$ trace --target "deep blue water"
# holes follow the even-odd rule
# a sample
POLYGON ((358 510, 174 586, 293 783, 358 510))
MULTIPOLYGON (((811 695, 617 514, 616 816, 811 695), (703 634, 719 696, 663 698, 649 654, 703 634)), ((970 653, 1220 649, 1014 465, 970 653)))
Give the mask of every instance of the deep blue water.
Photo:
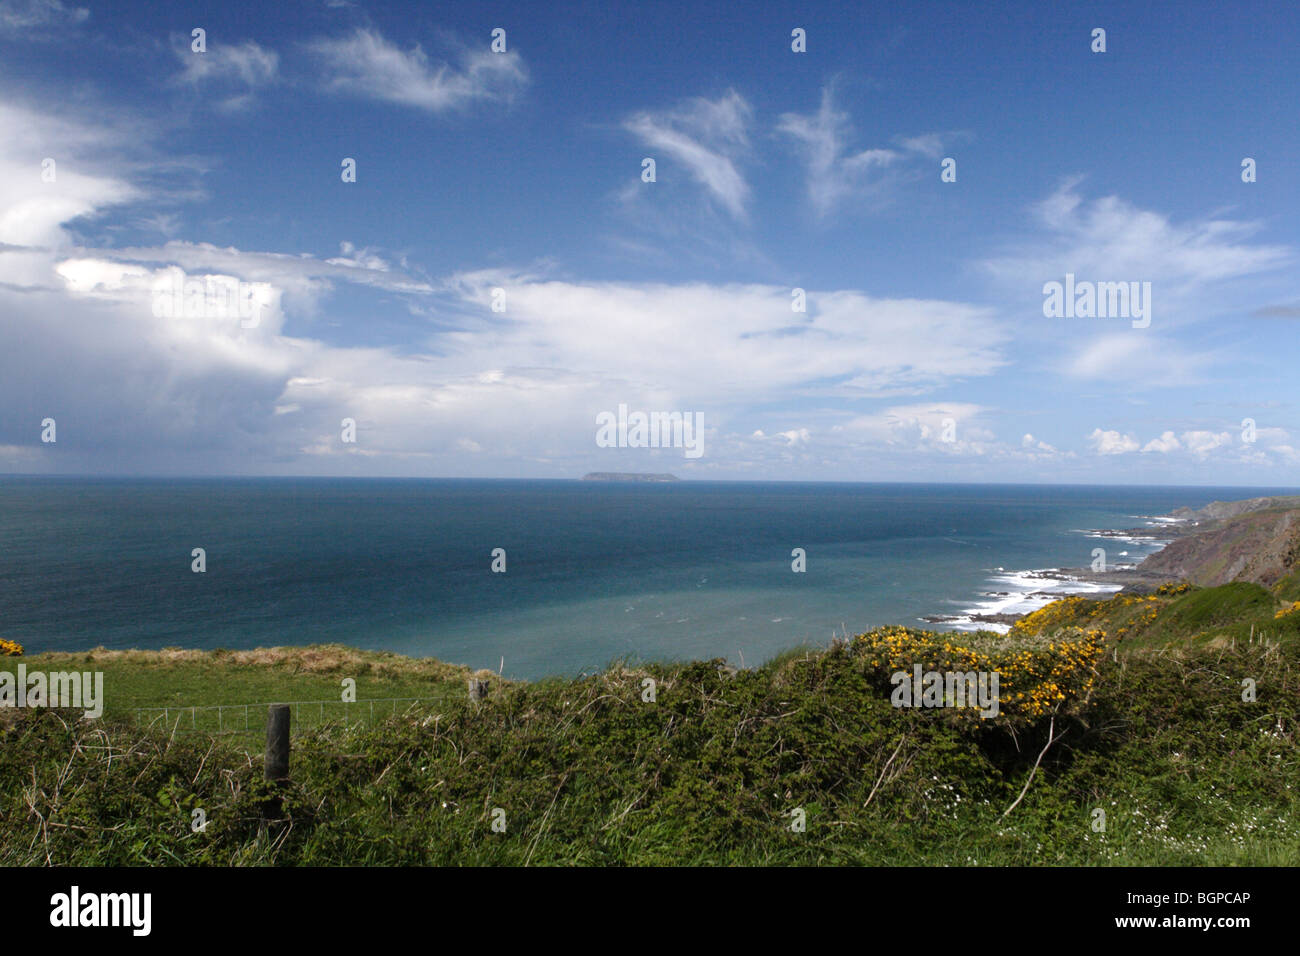
MULTIPOLYGON (((1139 515, 1289 489, 754 483, 615 484, 569 481, 286 479, 96 479, 0 477, 0 635, 22 642, 31 652, 109 647, 249 647, 329 641, 424 656, 498 670, 523 678, 596 669, 616 658, 722 657, 752 665, 796 643, 825 643, 843 627, 852 633, 880 623, 918 623, 919 615, 971 608, 990 590, 992 570, 1088 565, 1093 546, 1124 547, 1080 535, 1080 529, 1139 526, 1139 515), (807 550, 807 573, 791 572, 791 549, 807 550), (507 550, 507 573, 491 573, 491 551, 507 550), (191 572, 191 549, 206 549, 207 572, 191 572)), ((1132 547, 1133 560, 1151 550, 1132 547)))

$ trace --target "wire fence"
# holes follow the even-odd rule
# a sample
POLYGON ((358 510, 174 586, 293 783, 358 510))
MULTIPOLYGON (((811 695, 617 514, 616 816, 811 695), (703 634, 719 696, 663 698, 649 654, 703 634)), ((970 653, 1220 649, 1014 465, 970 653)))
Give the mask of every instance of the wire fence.
MULTIPOLYGON (((258 703, 134 708, 132 712, 136 722, 147 725, 161 720, 168 732, 218 734, 260 733, 264 731, 267 710, 273 703, 258 703)), ((373 722, 411 710, 413 706, 446 703, 450 698, 446 695, 435 697, 411 697, 366 699, 350 702, 339 700, 274 701, 292 707, 294 730, 317 726, 337 720, 353 725, 373 722)))

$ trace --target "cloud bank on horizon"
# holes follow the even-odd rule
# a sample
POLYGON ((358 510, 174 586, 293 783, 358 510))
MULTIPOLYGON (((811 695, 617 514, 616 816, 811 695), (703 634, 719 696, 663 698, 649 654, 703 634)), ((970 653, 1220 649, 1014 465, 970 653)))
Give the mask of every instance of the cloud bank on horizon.
POLYGON ((892 11, 813 3, 795 19, 730 12, 727 4, 558 16, 520 4, 506 14, 418 5, 310 4, 288 21, 250 3, 161 13, 149 5, 0 0, 0 473, 573 477, 587 471, 667 471, 699 479, 1017 481, 1293 486, 1300 462, 1297 177, 1300 134, 1283 109, 1300 91, 1288 58, 1300 11, 1247 2, 1228 20, 1213 7, 1072 13, 1025 2, 1002 21, 927 3, 892 11), (664 434, 663 447, 602 447, 595 423, 620 407, 701 417, 704 454, 690 458, 664 434), (1066 290, 1068 309, 1053 314, 1044 302, 1050 284, 1066 290))

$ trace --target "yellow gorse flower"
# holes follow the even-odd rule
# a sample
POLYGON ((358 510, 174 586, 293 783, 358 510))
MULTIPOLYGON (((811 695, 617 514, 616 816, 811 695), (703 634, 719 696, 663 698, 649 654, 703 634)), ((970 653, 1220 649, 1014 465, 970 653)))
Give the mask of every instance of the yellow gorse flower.
MULTIPOLYGON (((854 648, 870 667, 888 675, 901 670, 910 673, 918 663, 924 671, 970 671, 997 672, 999 681, 1000 716, 1035 718, 1050 712, 1060 701, 1084 699, 1095 684, 1095 669, 1104 654, 1105 636, 1100 630, 1084 631, 1078 628, 1055 635, 1049 645, 1032 648, 993 647, 985 651, 954 642, 954 636, 890 625, 854 637, 854 648)), ((962 716, 979 721, 977 709, 970 707, 956 711, 962 716)))

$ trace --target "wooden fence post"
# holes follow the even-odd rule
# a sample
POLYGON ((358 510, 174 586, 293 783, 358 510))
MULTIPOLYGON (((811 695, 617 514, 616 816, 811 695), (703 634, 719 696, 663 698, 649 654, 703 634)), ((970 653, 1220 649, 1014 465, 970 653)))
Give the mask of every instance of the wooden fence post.
POLYGON ((488 684, 486 680, 471 678, 468 681, 468 690, 470 700, 476 702, 484 700, 487 696, 488 690, 488 684))
MULTIPOLYGON (((290 706, 286 704, 272 704, 269 708, 267 725, 264 776, 277 790, 289 781, 290 739, 290 706)), ((267 800, 263 807, 263 818, 268 819, 276 819, 280 818, 282 800, 278 794, 267 800)))
POLYGON ((290 738, 290 706, 283 704, 272 704, 269 709, 266 738, 265 771, 265 779, 279 783, 289 780, 290 738))

